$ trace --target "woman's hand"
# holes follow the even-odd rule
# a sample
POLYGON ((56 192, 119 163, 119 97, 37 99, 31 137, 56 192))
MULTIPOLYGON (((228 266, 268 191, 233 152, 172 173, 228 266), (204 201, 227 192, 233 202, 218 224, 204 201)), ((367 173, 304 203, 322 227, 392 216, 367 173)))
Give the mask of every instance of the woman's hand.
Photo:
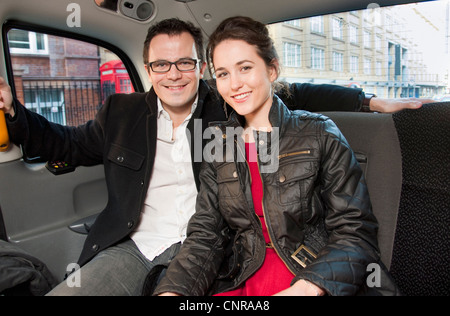
POLYGON ((298 281, 293 285, 287 289, 280 292, 274 295, 275 296, 323 296, 325 293, 325 291, 308 281, 302 279, 298 281))

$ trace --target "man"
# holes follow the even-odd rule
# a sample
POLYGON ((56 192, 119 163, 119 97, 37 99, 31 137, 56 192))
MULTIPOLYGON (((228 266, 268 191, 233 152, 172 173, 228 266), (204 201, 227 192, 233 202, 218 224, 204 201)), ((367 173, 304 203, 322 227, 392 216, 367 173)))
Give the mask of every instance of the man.
MULTIPOLYGON (((107 100, 95 119, 80 127, 64 127, 50 122, 13 101, 9 86, 0 77, 0 108, 5 110, 11 141, 22 146, 29 156, 39 156, 47 160, 63 160, 75 166, 88 166, 104 164, 109 200, 105 210, 99 215, 88 236, 79 259, 81 270, 81 288, 69 288, 64 281, 52 291, 49 295, 138 295, 151 293, 162 270, 177 253, 186 236, 187 223, 193 213, 199 183, 198 178, 201 162, 194 159, 195 143, 200 141, 203 149, 206 140, 194 137, 206 129, 209 122, 226 119, 222 102, 202 79, 206 68, 201 31, 191 24, 175 19, 169 19, 150 27, 144 47, 144 61, 153 87, 150 92, 127 95, 114 95, 107 100)), ((330 86, 293 85, 284 98, 295 103, 295 107, 310 110, 359 110, 364 102, 364 95, 361 91, 330 86), (321 103, 335 107, 321 107, 321 103)), ((415 102, 407 106, 418 107, 415 102)))

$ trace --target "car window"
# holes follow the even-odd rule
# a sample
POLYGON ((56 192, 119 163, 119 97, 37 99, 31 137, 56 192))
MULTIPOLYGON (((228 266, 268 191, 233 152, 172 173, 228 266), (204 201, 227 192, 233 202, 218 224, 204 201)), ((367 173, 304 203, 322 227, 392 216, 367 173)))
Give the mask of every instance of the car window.
POLYGON ((370 5, 367 10, 347 12, 284 22, 270 25, 271 34, 281 58, 283 70, 281 78, 291 83, 296 82, 323 84, 332 84, 361 89, 388 98, 415 97, 433 98, 438 101, 449 95, 449 71, 450 67, 449 44, 450 36, 449 32, 450 0, 441 0, 421 3, 380 8, 377 4, 370 5))
POLYGON ((17 99, 30 110, 42 115, 52 122, 64 125, 78 126, 94 118, 97 112, 109 95, 116 93, 134 93, 134 87, 123 61, 112 51, 100 46, 76 39, 37 32, 28 29, 12 28, 7 33, 9 56, 14 82, 14 86, 17 99))

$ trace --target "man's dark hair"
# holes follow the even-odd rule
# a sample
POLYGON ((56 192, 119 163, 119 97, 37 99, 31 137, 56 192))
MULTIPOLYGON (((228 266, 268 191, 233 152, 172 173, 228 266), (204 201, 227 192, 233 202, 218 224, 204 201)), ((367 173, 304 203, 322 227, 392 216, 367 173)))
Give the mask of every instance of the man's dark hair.
POLYGON ((151 40, 156 36, 162 34, 166 34, 170 36, 179 35, 185 32, 191 34, 194 39, 198 56, 202 63, 205 59, 204 55, 203 38, 201 29, 196 27, 195 25, 190 22, 186 22, 181 20, 177 18, 173 18, 164 20, 150 27, 144 44, 144 49, 143 54, 144 64, 149 64, 148 56, 149 48, 151 40))

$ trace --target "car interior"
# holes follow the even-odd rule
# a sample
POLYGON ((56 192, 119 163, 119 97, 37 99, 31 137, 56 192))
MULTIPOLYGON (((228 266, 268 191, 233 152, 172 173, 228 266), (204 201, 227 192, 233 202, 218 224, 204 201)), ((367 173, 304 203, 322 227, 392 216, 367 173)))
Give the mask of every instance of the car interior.
MULTIPOLYGON (((450 296, 450 104, 449 100, 450 40, 450 0, 441 0, 420 2, 407 0, 380 0, 376 1, 346 0, 336 1, 272 0, 79 0, 67 1, 45 0, 2 0, 0 11, 1 32, 0 75, 8 81, 15 97, 28 108, 59 124, 77 126, 91 120, 108 95, 115 93, 147 92, 151 87, 142 59, 143 43, 150 25, 164 19, 175 17, 192 22, 203 30, 205 41, 223 19, 238 15, 249 16, 269 25, 283 59, 283 80, 302 83, 331 84, 360 88, 384 98, 432 98, 436 101, 417 110, 405 110, 393 113, 325 112, 339 127, 351 145, 365 173, 374 212, 380 224, 378 237, 382 260, 403 294, 409 296, 450 296), (399 24, 399 32, 387 25, 403 11, 405 20, 419 18, 429 35, 418 35, 399 24), (433 55, 433 65, 428 63, 428 53, 433 55), (441 12, 434 20, 434 12, 441 12), (369 18, 374 24, 369 29, 369 18), (366 44, 368 35, 373 39, 366 44)), ((41 261, 59 283, 63 281, 70 263, 76 263, 90 227, 107 204, 108 198, 103 166, 74 168, 63 161, 43 161, 38 157, 29 157, 19 146, 8 144, 7 135, 0 122, 0 239, 41 261)))

